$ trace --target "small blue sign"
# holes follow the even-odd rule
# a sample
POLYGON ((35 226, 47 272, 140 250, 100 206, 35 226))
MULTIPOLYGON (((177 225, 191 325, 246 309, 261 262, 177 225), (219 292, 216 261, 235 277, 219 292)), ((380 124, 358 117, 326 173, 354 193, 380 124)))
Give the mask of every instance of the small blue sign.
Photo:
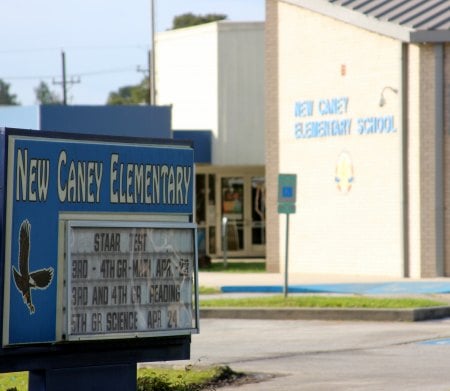
POLYGON ((278 179, 278 203, 286 202, 295 203, 296 201, 296 181, 297 177, 296 174, 279 174, 278 179))
POLYGON ((286 198, 291 198, 293 195, 293 189, 292 187, 284 186, 282 189, 282 196, 286 198))
POLYGON ((278 181, 278 213, 283 214, 291 214, 295 213, 296 193, 296 174, 279 174, 278 181))

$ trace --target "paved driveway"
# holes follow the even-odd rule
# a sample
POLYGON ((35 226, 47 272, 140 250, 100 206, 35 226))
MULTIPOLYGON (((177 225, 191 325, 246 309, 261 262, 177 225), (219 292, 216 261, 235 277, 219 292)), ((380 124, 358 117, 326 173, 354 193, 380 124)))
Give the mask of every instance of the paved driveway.
POLYGON ((312 390, 316 391, 361 390, 437 390, 450 391, 450 338, 450 319, 410 323, 398 322, 296 321, 208 319, 203 319, 201 323, 201 334, 193 336, 191 348, 192 363, 209 364, 226 364, 235 370, 262 372, 276 374, 276 378, 257 384, 250 384, 234 388, 228 387, 220 390, 256 391, 263 390, 312 390))

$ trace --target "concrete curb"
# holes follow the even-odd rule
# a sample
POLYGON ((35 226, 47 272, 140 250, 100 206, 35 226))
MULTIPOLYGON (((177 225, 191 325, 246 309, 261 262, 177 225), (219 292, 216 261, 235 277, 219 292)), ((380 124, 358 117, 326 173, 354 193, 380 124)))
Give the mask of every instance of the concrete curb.
POLYGON ((422 321, 450 317, 450 306, 442 306, 438 307, 421 308, 405 309, 364 309, 342 308, 237 308, 233 307, 223 308, 200 308, 200 318, 233 319, 259 319, 282 320, 331 320, 354 321, 400 321, 407 322, 422 321))

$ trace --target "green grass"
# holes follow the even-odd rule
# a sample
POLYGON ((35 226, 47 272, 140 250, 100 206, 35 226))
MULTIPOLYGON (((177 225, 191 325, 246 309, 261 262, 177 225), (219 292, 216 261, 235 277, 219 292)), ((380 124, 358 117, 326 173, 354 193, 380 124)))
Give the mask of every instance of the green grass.
POLYGON ((265 262, 233 262, 228 261, 226 268, 223 262, 213 262, 209 267, 201 268, 200 267, 200 271, 205 272, 219 272, 242 273, 256 273, 265 272, 265 262))
POLYGON ((272 308, 300 307, 335 308, 387 308, 392 309, 442 306, 447 304, 445 303, 433 300, 417 298, 383 298, 343 296, 310 296, 306 295, 285 297, 281 295, 273 296, 246 298, 201 299, 200 303, 200 307, 256 307, 263 308, 267 307, 272 308))
MULTIPOLYGON (((215 384, 224 380, 230 380, 244 375, 233 371, 228 366, 207 367, 187 365, 184 369, 160 368, 139 368, 138 373, 138 384, 137 391, 195 391, 203 389, 206 385, 215 384)), ((14 390, 15 391, 28 391, 28 372, 15 372, 11 373, 0 373, 0 391, 14 390)))
POLYGON ((200 286, 199 289, 199 294, 217 294, 221 293, 221 291, 220 289, 216 287, 212 287, 200 286))
POLYGON ((10 390, 15 388, 19 391, 28 391, 28 372, 12 372, 10 373, 0 373, 0 390, 3 391, 10 390))
POLYGON ((200 390, 202 386, 208 384, 220 375, 221 367, 202 367, 188 366, 183 369, 161 368, 141 368, 138 372, 138 391, 163 390, 175 390, 179 391, 186 390, 200 390))

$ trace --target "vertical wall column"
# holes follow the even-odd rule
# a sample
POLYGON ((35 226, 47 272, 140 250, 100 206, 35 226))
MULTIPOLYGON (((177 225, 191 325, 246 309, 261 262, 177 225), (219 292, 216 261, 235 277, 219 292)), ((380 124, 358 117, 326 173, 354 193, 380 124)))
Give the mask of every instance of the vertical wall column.
POLYGON ((279 272, 281 259, 280 256, 280 237, 279 216, 277 212, 277 181, 279 170, 279 127, 278 60, 278 0, 266 0, 265 55, 265 105, 266 143, 265 148, 266 152, 266 223, 266 268, 268 272, 279 272))
POLYGON ((410 277, 410 251, 409 247, 410 243, 409 234, 409 228, 410 224, 409 219, 409 163, 409 145, 408 141, 409 135, 409 121, 408 117, 409 103, 409 85, 408 81, 409 69, 409 57, 408 44, 402 42, 401 47, 402 54, 401 69, 401 79, 402 83, 401 90, 402 139, 402 150, 401 154, 402 162, 402 175, 403 213, 403 277, 410 277))
POLYGON ((445 264, 444 256, 445 252, 444 249, 445 245, 444 230, 445 219, 444 216, 444 152, 444 84, 445 80, 444 71, 444 44, 435 44, 435 54, 435 140, 436 150, 435 155, 436 163, 435 200, 436 205, 435 210, 436 242, 436 276, 444 276, 445 264))
MULTIPOLYGON (((444 197, 445 195, 444 204, 444 236, 446 232, 450 232, 450 210, 448 206, 450 205, 450 180, 447 167, 450 167, 450 110, 444 110, 444 141, 445 145, 444 158, 444 197)), ((444 108, 450 107, 450 43, 446 43, 444 46, 444 102, 444 108)), ((444 250, 444 276, 450 276, 450 240, 444 240, 445 247, 444 250)))
POLYGON ((443 68, 443 46, 439 44, 426 44, 418 46, 419 51, 418 64, 419 68, 418 87, 420 105, 418 106, 419 114, 418 122, 419 140, 419 204, 420 208, 419 223, 420 247, 419 251, 420 265, 420 273, 418 277, 425 278, 443 276, 444 272, 444 150, 443 118, 444 112, 443 103, 443 85, 444 81, 443 68))

